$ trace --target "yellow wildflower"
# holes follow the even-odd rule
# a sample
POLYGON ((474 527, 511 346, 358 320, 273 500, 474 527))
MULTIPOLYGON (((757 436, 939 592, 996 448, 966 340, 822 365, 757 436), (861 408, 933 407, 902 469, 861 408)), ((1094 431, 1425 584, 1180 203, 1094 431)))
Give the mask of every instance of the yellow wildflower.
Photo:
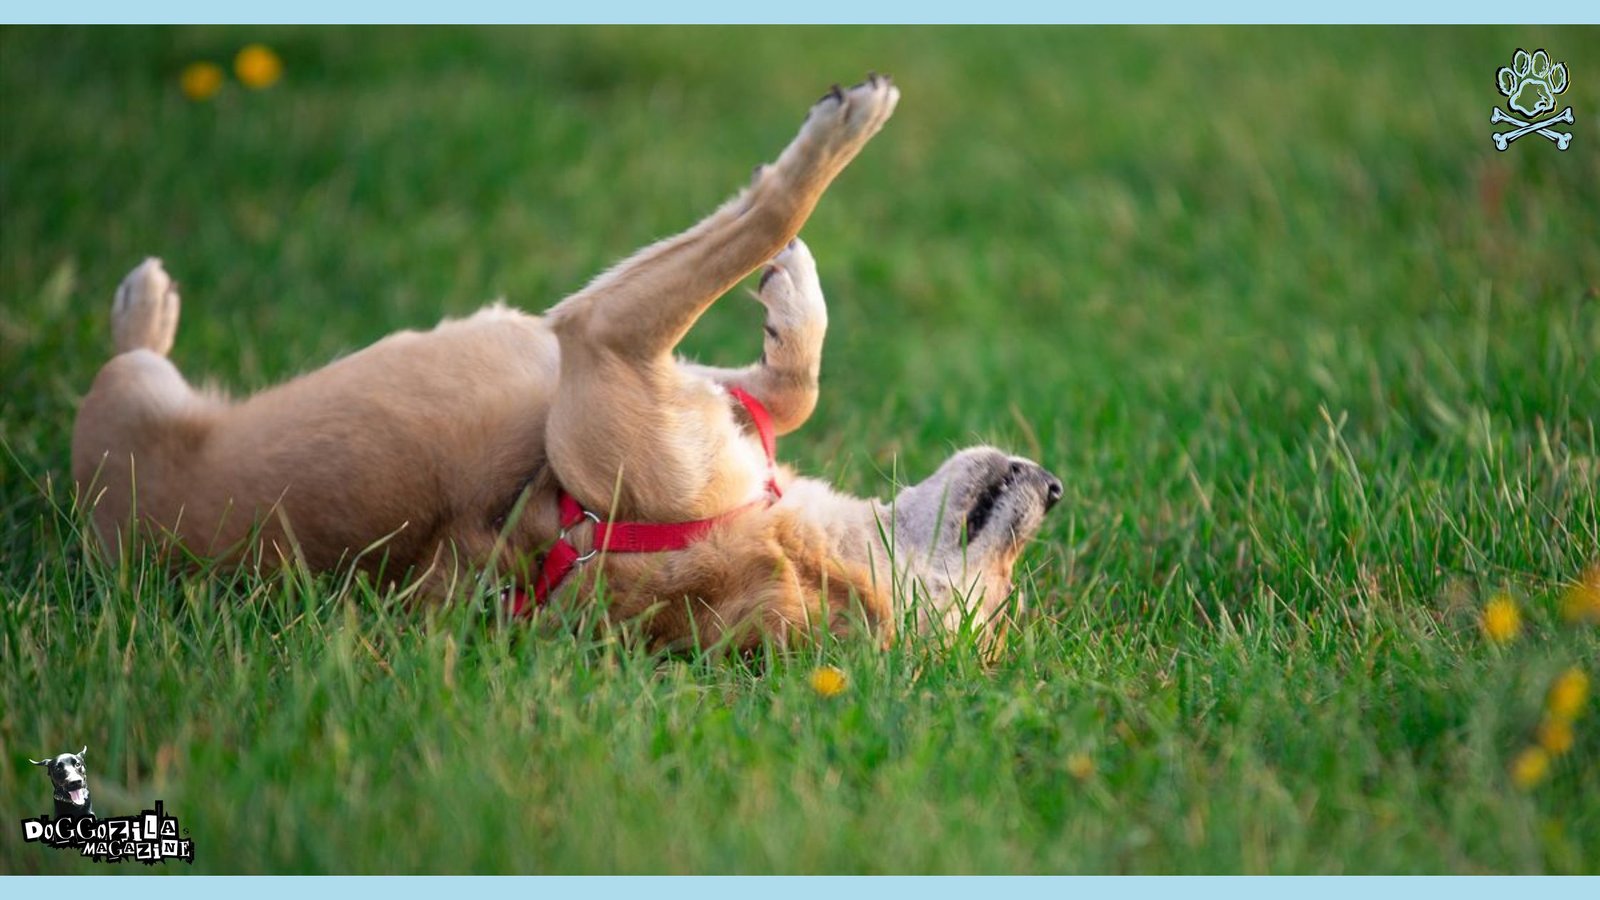
POLYGON ((1519 788, 1525 790, 1531 789, 1541 782, 1548 775, 1550 760, 1545 750, 1537 746, 1529 746, 1513 760, 1510 770, 1512 781, 1519 788))
POLYGON ((1577 717, 1586 703, 1589 689, 1588 679, 1584 672, 1576 667, 1571 667, 1556 678, 1550 689, 1547 699, 1547 709, 1551 717, 1570 722, 1577 717))
POLYGON ((1521 630, 1521 614, 1514 599, 1507 592, 1500 592, 1490 599, 1483 610, 1481 626, 1486 636, 1495 643, 1506 643, 1516 638, 1521 630))
POLYGON ((1562 594, 1561 611, 1564 619, 1573 623, 1585 621, 1592 622, 1600 622, 1600 563, 1589 567, 1581 574, 1579 580, 1567 588, 1562 594))
POLYGON ((1087 753, 1072 753, 1066 760, 1066 770, 1072 777, 1081 782, 1086 781, 1094 775, 1096 767, 1093 760, 1087 753))
POLYGON ((1555 717, 1547 717, 1541 721, 1537 731, 1538 744, 1552 757, 1559 757, 1571 749, 1574 738, 1570 721, 1555 717))
POLYGON ((811 688, 820 696, 831 698, 844 692, 849 684, 845 673, 834 666, 820 666, 812 672, 809 679, 811 688))
POLYGON ((196 102, 208 100, 218 92, 223 84, 224 74, 220 67, 210 62, 195 62, 185 67, 180 76, 180 88, 186 97, 196 102))
POLYGON ((272 50, 260 44, 251 44, 240 50, 234 61, 234 72, 242 84, 253 89, 262 89, 270 87, 280 79, 282 74, 282 61, 272 50))

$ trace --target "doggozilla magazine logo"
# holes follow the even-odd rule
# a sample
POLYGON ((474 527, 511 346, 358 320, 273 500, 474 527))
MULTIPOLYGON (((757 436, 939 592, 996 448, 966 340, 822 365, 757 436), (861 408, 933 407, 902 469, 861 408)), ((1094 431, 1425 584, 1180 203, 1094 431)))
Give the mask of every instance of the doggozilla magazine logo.
POLYGON ((194 849, 192 840, 181 836, 178 818, 165 814, 163 802, 157 801, 153 810, 147 809, 138 815, 98 818, 94 816, 54 819, 49 814, 21 821, 25 842, 41 842, 53 847, 79 849, 80 855, 102 862, 118 862, 136 860, 151 865, 171 859, 181 859, 193 865, 194 849))
POLYGON ((166 814, 162 801, 136 815, 100 817, 94 813, 88 787, 85 748, 77 753, 63 753, 45 760, 30 760, 33 764, 45 767, 50 776, 55 804, 55 814, 20 820, 24 841, 62 849, 77 849, 81 856, 100 862, 135 860, 151 865, 171 859, 181 859, 193 865, 194 859, 193 841, 187 838, 176 817, 166 814))

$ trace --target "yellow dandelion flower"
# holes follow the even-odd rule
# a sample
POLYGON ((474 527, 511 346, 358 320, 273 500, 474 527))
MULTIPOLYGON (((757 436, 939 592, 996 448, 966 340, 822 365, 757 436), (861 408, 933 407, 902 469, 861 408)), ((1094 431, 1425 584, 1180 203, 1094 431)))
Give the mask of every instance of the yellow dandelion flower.
POLYGON ((1081 782, 1086 781, 1094 775, 1096 768, 1093 760, 1087 753, 1072 753, 1066 760, 1066 770, 1072 777, 1081 782))
POLYGON ((185 67, 180 75, 179 84, 184 95, 193 101, 204 101, 209 99, 219 91, 224 81, 224 73, 220 67, 210 62, 195 62, 185 67))
POLYGON ((1544 749, 1536 746, 1529 746, 1514 759, 1510 768, 1511 779, 1518 788, 1528 790, 1538 785, 1548 774, 1550 762, 1549 756, 1544 749))
POLYGON ((819 695, 823 697, 834 697, 844 692, 848 686, 848 680, 844 672, 834 666, 820 666, 811 673, 809 680, 811 688, 819 695))
POLYGON ((251 44, 240 50, 234 61, 234 72, 242 84, 253 89, 264 89, 270 87, 281 79, 283 66, 281 59, 270 49, 260 44, 251 44))
POLYGON ((1537 739, 1540 746, 1552 757, 1558 757, 1568 752, 1573 744, 1574 736, 1570 721, 1554 717, 1547 717, 1541 721, 1537 731, 1537 739))
POLYGON ((1584 571, 1577 582, 1569 586, 1563 593, 1561 603, 1561 612, 1564 619, 1572 623, 1585 622, 1600 622, 1600 563, 1589 567, 1584 571))
POLYGON ((1584 672, 1576 667, 1571 667, 1558 676, 1551 686, 1546 705, 1550 716, 1567 722, 1574 720, 1582 710, 1588 698, 1589 682, 1584 672))
POLYGON ((1521 614, 1514 599, 1508 593, 1502 592, 1492 597, 1483 610, 1481 625, 1486 636, 1494 643, 1504 644, 1516 638, 1522 629, 1521 614))

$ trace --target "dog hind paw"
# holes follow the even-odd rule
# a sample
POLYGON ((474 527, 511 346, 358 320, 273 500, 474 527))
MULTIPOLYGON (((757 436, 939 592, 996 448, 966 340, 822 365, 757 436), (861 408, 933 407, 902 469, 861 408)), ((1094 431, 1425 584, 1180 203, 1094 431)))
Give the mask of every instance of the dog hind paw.
POLYGON ((165 271, 159 258, 149 257, 125 277, 116 292, 112 310, 112 332, 117 353, 124 353, 143 348, 166 356, 173 346, 179 317, 180 301, 176 283, 165 271))

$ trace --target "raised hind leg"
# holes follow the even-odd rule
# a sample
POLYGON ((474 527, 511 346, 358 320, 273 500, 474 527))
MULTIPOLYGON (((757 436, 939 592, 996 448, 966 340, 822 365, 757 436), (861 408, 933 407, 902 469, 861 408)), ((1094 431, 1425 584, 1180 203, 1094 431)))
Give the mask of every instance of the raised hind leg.
POLYGON ((179 519, 185 464, 200 444, 218 402, 194 391, 166 356, 174 344, 180 305, 176 284, 154 257, 134 268, 117 289, 112 306, 111 328, 116 354, 101 369, 78 411, 72 441, 73 472, 81 500, 89 509, 103 545, 115 554, 127 529, 136 517, 171 523, 179 519))

